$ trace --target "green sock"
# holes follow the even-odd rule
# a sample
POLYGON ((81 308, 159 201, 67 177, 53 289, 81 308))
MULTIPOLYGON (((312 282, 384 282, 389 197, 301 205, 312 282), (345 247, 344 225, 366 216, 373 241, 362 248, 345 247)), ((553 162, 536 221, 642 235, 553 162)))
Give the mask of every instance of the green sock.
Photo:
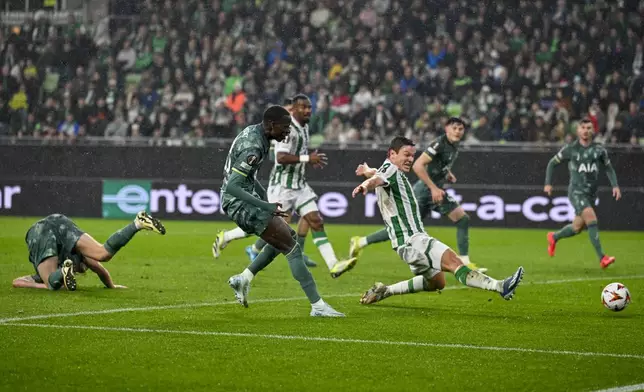
POLYGON ((296 243, 294 247, 286 256, 292 275, 300 284, 311 304, 319 301, 321 298, 317 290, 316 284, 309 270, 305 265, 301 249, 296 243))
POLYGON ((300 247, 302 251, 303 252, 304 252, 304 248, 306 239, 306 235, 302 236, 301 237, 298 233, 297 238, 297 242, 300 247))
POLYGON ((457 230, 457 243, 460 256, 467 256, 469 249, 469 223, 470 219, 468 215, 464 215, 461 219, 456 222, 457 230))
POLYGON ((270 245, 265 245, 261 250, 257 256, 253 261, 247 268, 255 275, 259 272, 265 268, 276 258, 279 253, 276 248, 270 245))
POLYGON ((112 255, 116 254, 117 252, 131 240, 138 230, 135 223, 131 223, 118 231, 112 234, 104 244, 104 248, 112 255))
POLYGON ((62 270, 63 269, 59 268, 57 270, 50 274, 48 278, 49 288, 51 290, 58 290, 64 285, 63 278, 62 270))
POLYGON ((576 235, 579 233, 574 231, 573 226, 570 224, 565 226, 560 230, 554 233, 554 237, 555 241, 557 241, 563 238, 571 237, 576 235))
POLYGON ((472 271, 471 269, 466 266, 462 266, 456 270, 454 275, 458 281, 464 285, 467 285, 467 277, 468 273, 472 271))
POLYGON ((389 240, 389 236, 386 229, 381 230, 371 234, 366 237, 366 243, 368 244, 372 244, 382 242, 389 240))
POLYGON ((594 221, 587 224, 587 228, 590 240, 594 248, 599 259, 601 259, 604 255, 604 253, 600 242, 599 235, 599 231, 597 221, 594 221))
POLYGON ((476 288, 493 291, 502 292, 502 286, 503 282, 492 278, 476 270, 472 270, 464 265, 456 270, 454 274, 457 280, 466 286, 476 288))
POLYGON ((267 243, 262 238, 258 238, 258 239, 253 246, 253 251, 255 251, 257 253, 261 252, 261 250, 265 247, 267 243))

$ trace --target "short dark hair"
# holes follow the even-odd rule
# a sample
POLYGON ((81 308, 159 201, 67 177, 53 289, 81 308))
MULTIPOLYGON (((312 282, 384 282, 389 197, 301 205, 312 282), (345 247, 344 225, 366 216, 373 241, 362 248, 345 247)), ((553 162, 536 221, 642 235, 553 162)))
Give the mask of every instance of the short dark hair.
POLYGON ((579 122, 580 126, 581 124, 590 123, 592 126, 592 121, 587 117, 582 118, 579 122))
POLYGON ((447 121, 446 125, 449 126, 449 125, 458 124, 462 125, 465 128, 467 128, 467 124, 462 118, 458 117, 450 117, 447 121))
POLYGON ((267 108, 264 112, 263 117, 263 121, 270 121, 280 123, 286 123, 291 121, 291 116, 289 112, 283 107, 278 105, 274 105, 267 108))
POLYGON ((395 136, 391 141, 389 146, 388 151, 393 151, 397 153, 398 153, 401 148, 405 146, 410 146, 414 147, 415 143, 410 139, 403 136, 395 136))
POLYGON ((298 94, 292 98, 292 103, 295 104, 299 101, 301 100, 305 100, 310 101, 310 98, 304 94, 298 94))
POLYGON ((293 99, 289 97, 287 97, 284 99, 283 106, 292 105, 293 103, 293 99))

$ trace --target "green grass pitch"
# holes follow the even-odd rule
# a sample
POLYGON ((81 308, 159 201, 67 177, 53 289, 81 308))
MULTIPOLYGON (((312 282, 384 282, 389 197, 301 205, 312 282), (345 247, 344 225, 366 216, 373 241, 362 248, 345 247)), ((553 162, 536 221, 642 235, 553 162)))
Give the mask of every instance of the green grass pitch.
MULTIPOLYGON (((545 230, 471 229, 471 260, 488 268, 491 276, 504 279, 522 264, 527 271, 513 301, 505 302, 498 294, 464 288, 450 275, 444 292, 396 296, 371 306, 359 305, 359 296, 376 281, 393 283, 410 277, 410 271, 385 242, 365 250, 356 268, 334 281, 309 238, 305 251, 320 265, 312 270, 322 296, 335 308, 347 314, 346 319, 320 319, 308 317, 310 307, 281 256, 253 281, 248 310, 235 303, 226 279, 248 265, 243 248, 255 239, 240 240, 225 249, 221 258, 215 261, 209 249, 218 229, 234 227, 229 223, 166 221, 167 236, 141 232, 107 265, 116 283, 130 287, 126 290, 106 290, 92 272, 78 277, 79 289, 74 293, 10 288, 12 279, 32 272, 23 235, 36 218, 0 218, 0 390, 40 390, 46 386, 60 390, 303 391, 481 390, 584 391, 644 383, 644 311, 639 302, 644 295, 643 233, 601 232, 601 238, 606 251, 618 258, 615 264, 601 271, 586 233, 559 243, 557 256, 551 260, 546 253, 545 230), (617 280, 629 287, 634 301, 624 312, 615 313, 604 309, 599 300, 602 287, 617 280)), ((327 231, 338 255, 346 255, 350 236, 369 233, 378 227, 328 225, 327 231)), ((77 219, 78 225, 101 242, 127 222, 77 219)), ((455 247, 455 228, 428 228, 430 234, 455 247)))

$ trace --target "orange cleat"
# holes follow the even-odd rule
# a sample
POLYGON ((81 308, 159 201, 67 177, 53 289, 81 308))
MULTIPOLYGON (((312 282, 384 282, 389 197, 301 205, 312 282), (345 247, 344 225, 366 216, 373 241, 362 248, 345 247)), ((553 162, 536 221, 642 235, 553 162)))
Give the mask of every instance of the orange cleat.
POLYGON ((615 257, 604 255, 601 260, 600 263, 601 268, 604 269, 615 262, 615 257))
POLYGON ((555 255, 556 241, 554 237, 554 232, 550 232, 547 234, 548 246, 548 254, 552 257, 555 255))

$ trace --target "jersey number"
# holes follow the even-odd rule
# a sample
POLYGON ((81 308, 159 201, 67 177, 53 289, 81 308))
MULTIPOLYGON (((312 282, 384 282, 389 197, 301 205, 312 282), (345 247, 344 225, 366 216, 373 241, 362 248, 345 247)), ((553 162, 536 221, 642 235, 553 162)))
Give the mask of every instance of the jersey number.
POLYGON ((390 166, 392 164, 388 163, 385 163, 379 170, 379 172, 385 173, 390 166))

